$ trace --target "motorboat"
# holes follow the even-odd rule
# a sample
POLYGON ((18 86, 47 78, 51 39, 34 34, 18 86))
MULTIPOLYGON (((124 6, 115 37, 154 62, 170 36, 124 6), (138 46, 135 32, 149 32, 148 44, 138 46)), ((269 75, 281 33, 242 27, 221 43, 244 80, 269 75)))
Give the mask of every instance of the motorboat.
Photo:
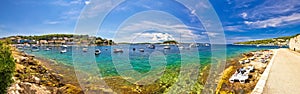
POLYGON ((164 46, 164 49, 171 49, 171 47, 169 46, 164 46))
POLYGON ((199 46, 195 43, 193 43, 189 45, 190 48, 194 48, 199 46))
POLYGON ((211 45, 207 43, 206 42, 205 46, 208 47, 211 45))
POLYGON ((47 51, 51 50, 52 49, 48 47, 44 50, 47 51))
POLYGON ((117 53, 123 53, 123 50, 121 49, 114 49, 114 51, 112 52, 117 53))
POLYGON ((81 50, 83 50, 83 52, 87 52, 88 50, 89 49, 85 47, 81 50))
POLYGON ((144 49, 139 49, 140 52, 144 52, 144 49))
POLYGON ((60 53, 66 53, 67 51, 67 47, 69 46, 65 45, 62 45, 62 51, 61 49, 60 53))
POLYGON ((151 49, 155 49, 155 45, 153 44, 151 44, 147 46, 149 47, 147 48, 151 49))
POLYGON ((32 52, 36 52, 40 50, 39 49, 37 46, 32 46, 31 49, 32 52))
POLYGON ((24 48, 20 46, 16 48, 19 50, 17 51, 24 52, 24 48))
POLYGON ((102 52, 98 49, 95 50, 95 55, 98 55, 102 52))
POLYGON ((62 53, 66 53, 67 51, 67 49, 63 49, 59 52, 62 53))
POLYGON ((179 49, 184 49, 184 46, 178 46, 179 49))

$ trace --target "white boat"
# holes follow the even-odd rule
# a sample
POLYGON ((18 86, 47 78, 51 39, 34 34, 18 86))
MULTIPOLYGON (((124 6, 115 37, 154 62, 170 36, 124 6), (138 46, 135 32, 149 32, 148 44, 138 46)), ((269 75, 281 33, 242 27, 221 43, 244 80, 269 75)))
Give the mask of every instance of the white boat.
POLYGON ((37 46, 33 46, 31 49, 32 52, 36 52, 40 50, 39 49, 37 46))
POLYGON ((171 49, 171 47, 169 46, 164 46, 164 49, 171 49))
POLYGON ((87 52, 88 50, 89 49, 85 47, 81 50, 83 50, 83 52, 87 52))
POLYGON ((51 49, 47 47, 45 50, 45 51, 49 51, 51 49))
POLYGON ((95 55, 98 55, 102 52, 98 49, 95 50, 95 55))
POLYGON ((69 46, 65 45, 62 45, 62 51, 61 49, 60 53, 66 53, 67 51, 67 47, 69 46))
POLYGON ((190 48, 194 48, 199 46, 195 43, 193 43, 189 45, 190 48))
POLYGON ((67 51, 67 49, 63 49, 59 52, 62 53, 66 53, 67 51))
POLYGON ((184 49, 184 46, 180 46, 177 48, 181 49, 184 49))
POLYGON ((206 42, 205 46, 208 47, 211 45, 207 43, 206 42))
POLYGON ((147 46, 149 47, 147 48, 151 49, 155 49, 155 45, 153 44, 151 44, 147 46))
POLYGON ((21 47, 17 47, 18 51, 23 52, 24 52, 24 48, 20 46, 21 47))
POLYGON ((114 49, 114 51, 112 52, 117 53, 123 53, 123 50, 121 49, 114 49))
POLYGON ((65 45, 62 45, 62 48, 67 48, 69 46, 65 45))
POLYGON ((144 49, 139 49, 140 52, 144 52, 144 49))

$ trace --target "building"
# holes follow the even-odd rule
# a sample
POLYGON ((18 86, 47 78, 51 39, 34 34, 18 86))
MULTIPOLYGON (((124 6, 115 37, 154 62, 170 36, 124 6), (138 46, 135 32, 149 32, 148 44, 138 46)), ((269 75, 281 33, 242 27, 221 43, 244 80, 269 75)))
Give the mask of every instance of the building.
POLYGON ((290 39, 289 43, 289 47, 291 50, 300 52, 300 35, 299 35, 295 37, 290 39))

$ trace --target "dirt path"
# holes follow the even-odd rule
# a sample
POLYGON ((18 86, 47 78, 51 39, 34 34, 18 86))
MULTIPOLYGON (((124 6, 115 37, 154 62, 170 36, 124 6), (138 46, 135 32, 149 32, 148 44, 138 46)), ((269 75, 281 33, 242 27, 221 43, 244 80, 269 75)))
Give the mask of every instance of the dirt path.
POLYGON ((300 53, 294 52, 287 49, 279 49, 277 54, 274 59, 273 65, 271 68, 270 72, 266 85, 264 89, 263 94, 299 94, 300 90, 299 88, 300 86, 300 53))

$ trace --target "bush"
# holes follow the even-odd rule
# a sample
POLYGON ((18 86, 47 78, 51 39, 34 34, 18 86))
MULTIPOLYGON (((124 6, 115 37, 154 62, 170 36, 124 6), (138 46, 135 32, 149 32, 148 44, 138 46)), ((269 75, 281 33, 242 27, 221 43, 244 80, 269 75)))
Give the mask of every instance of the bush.
POLYGON ((0 43, 0 94, 5 94, 7 91, 7 87, 11 85, 10 84, 14 81, 12 79, 13 73, 15 69, 15 65, 14 60, 11 54, 10 48, 9 46, 4 44, 1 41, 0 43))

